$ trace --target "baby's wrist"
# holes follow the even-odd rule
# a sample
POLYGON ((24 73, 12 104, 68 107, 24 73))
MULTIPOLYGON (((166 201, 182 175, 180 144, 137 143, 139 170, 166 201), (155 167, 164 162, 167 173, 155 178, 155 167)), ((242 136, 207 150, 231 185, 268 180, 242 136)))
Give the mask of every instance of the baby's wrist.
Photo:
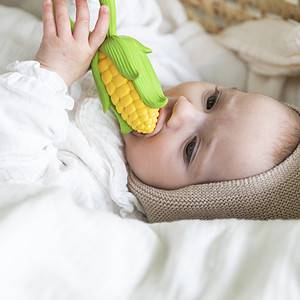
POLYGON ((49 71, 56 73, 64 82, 67 86, 68 87, 72 84, 74 80, 73 80, 63 72, 60 70, 58 70, 55 68, 50 67, 41 63, 40 62, 40 67, 49 71))

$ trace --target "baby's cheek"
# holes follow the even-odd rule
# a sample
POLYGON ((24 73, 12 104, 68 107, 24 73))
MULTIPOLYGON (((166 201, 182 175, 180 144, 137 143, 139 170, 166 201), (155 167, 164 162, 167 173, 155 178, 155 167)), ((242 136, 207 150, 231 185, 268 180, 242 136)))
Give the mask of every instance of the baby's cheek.
POLYGON ((157 154, 159 150, 150 143, 142 141, 133 141, 127 145, 126 152, 126 157, 130 168, 141 181, 148 182, 152 177, 153 173, 155 173, 158 165, 157 158, 157 154))
POLYGON ((138 170, 142 169, 143 167, 143 161, 147 151, 147 148, 145 147, 141 144, 136 141, 134 137, 127 137, 129 138, 125 138, 125 153, 126 159, 131 169, 137 174, 138 170))
POLYGON ((132 170, 133 168, 132 164, 133 165, 134 165, 135 159, 133 158, 137 157, 136 153, 134 152, 136 152, 134 146, 129 142, 128 141, 125 145, 125 157, 128 163, 132 170))

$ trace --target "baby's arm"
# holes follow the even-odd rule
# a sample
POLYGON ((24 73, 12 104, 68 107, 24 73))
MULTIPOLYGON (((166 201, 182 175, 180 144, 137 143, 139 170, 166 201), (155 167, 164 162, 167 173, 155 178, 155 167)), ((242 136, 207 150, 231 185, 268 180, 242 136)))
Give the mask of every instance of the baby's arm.
POLYGON ((0 76, 0 182, 13 181, 32 182, 38 180, 46 171, 49 167, 58 168, 61 164, 58 160, 56 154, 56 148, 65 138, 69 122, 66 110, 71 110, 73 106, 73 100, 67 93, 67 86, 83 74, 88 68, 93 55, 97 48, 102 42, 107 30, 108 17, 102 7, 98 24, 92 34, 88 36, 88 14, 85 0, 77 0, 77 20, 74 35, 69 31, 70 25, 64 0, 57 0, 55 8, 57 15, 55 24, 50 1, 45 1, 43 12, 44 24, 44 37, 39 51, 37 55, 37 61, 16 62, 8 67, 9 72, 0 76))

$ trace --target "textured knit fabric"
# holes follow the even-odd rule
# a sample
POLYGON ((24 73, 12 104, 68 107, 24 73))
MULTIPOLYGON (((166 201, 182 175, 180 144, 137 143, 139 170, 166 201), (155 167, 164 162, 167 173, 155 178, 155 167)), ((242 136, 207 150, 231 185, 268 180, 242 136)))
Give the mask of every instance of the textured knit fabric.
MULTIPOLYGON (((137 178, 131 170, 129 174, 128 186, 130 191, 137 197, 144 209, 146 215, 149 222, 158 222, 173 221, 183 219, 204 219, 227 218, 252 219, 287 219, 300 218, 300 143, 292 154, 277 166, 261 174, 243 179, 193 185, 174 190, 165 190, 146 185, 137 178)), ((300 112, 297 108, 293 107, 296 111, 300 112)))

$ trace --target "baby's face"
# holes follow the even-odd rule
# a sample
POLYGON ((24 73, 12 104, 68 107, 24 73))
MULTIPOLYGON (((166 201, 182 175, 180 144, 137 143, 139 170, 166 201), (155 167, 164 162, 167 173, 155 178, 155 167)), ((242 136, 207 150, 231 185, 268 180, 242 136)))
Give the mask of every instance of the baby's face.
POLYGON ((258 174, 272 168, 274 164, 271 153, 281 131, 282 123, 286 121, 289 116, 287 107, 279 102, 269 97, 258 94, 244 93, 236 89, 219 87, 217 91, 215 85, 204 83, 193 82, 179 85, 165 92, 169 99, 168 105, 160 111, 160 115, 156 129, 153 134, 143 135, 132 133, 124 136, 127 161, 131 168, 138 177, 148 185, 168 189, 173 189, 193 184, 244 178, 258 174))

